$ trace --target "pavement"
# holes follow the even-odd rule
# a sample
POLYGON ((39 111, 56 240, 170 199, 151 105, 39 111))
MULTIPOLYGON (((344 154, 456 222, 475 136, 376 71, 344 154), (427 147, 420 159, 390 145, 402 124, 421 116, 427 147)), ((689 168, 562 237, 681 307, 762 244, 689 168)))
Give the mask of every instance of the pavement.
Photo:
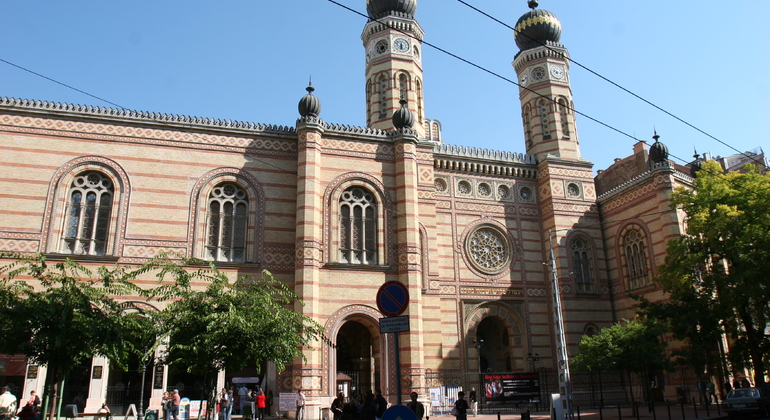
MULTIPOLYGON (((671 404, 672 405, 657 404, 653 413, 645 406, 639 406, 638 413, 634 413, 631 407, 620 408, 614 407, 599 409, 576 410, 574 414, 574 420, 696 420, 704 420, 727 419, 727 414, 720 410, 718 411, 716 405, 708 406, 708 413, 705 407, 699 405, 695 407, 691 405, 684 406, 671 404)), ((490 414, 468 415, 468 420, 527 420, 524 413, 492 413, 490 414)), ((550 420, 550 413, 546 411, 529 413, 529 420, 550 420)), ((437 415, 430 418, 437 420, 451 420, 454 416, 448 415, 437 415)))

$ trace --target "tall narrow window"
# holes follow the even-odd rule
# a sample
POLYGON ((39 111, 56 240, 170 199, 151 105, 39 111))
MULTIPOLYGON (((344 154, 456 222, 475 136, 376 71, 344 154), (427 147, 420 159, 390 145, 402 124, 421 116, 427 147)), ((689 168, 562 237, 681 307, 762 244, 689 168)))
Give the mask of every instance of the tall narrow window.
POLYGON ((87 255, 106 255, 114 193, 112 180, 99 172, 87 172, 76 177, 73 182, 68 192, 68 199, 66 211, 66 219, 61 252, 70 254, 87 255))
POLYGON ((562 132, 562 137, 570 137, 568 118, 568 112, 566 102, 564 99, 559 99, 558 103, 559 107, 561 124, 562 132))
POLYGON ((573 265, 573 272, 575 277, 577 293, 595 293, 594 271, 592 262, 592 252, 586 241, 582 237, 572 241, 571 245, 573 265))
POLYGON ((627 273, 629 280, 629 289, 635 289, 646 285, 649 283, 648 279, 647 258, 645 250, 645 236, 638 229, 632 229, 626 233, 623 240, 623 244, 625 253, 626 267, 627 273))
POLYGON ((417 104, 416 104, 418 113, 417 111, 418 122, 422 124, 423 118, 423 104, 422 97, 421 84, 419 80, 415 80, 415 88, 417 104))
POLYGON ((223 183, 213 189, 208 200, 207 225, 206 256, 208 260, 231 262, 244 262, 245 258, 248 209, 248 198, 246 192, 240 187, 233 183, 223 183))
POLYGON ((379 88, 380 110, 380 118, 383 118, 387 116, 387 80, 384 76, 380 76, 379 81, 379 88))
POLYGON ((408 88, 407 78, 405 74, 400 74, 399 77, 399 87, 400 99, 403 100, 408 100, 407 94, 408 88))
POLYGON ((542 130, 544 140, 545 139, 550 139, 550 133, 548 115, 548 107, 547 103, 545 99, 541 99, 538 104, 539 106, 539 113, 542 130))
POLYGON ((530 118, 530 114, 531 110, 529 105, 526 105, 524 109, 523 115, 526 145, 531 147, 532 143, 531 133, 530 118))
POLYGON ((373 195, 361 187, 351 187, 341 194, 340 204, 340 262, 354 264, 365 264, 370 265, 377 264, 377 248, 376 205, 373 195))

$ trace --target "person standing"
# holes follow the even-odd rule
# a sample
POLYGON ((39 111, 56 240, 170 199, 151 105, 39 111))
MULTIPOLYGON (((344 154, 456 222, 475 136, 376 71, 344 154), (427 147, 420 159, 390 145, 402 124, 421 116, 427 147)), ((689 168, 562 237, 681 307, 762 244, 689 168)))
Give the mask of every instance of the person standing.
POLYGON ((243 408, 246 402, 246 397, 249 391, 249 389, 244 385, 240 385, 242 386, 238 388, 238 401, 239 409, 238 414, 244 415, 244 410, 243 408))
POLYGON ((464 398, 464 392, 460 391, 458 394, 458 398, 455 403, 454 406, 458 412, 455 416, 457 420, 467 420, 467 411, 469 407, 468 402, 464 398))
POLYGON ((266 415, 267 399, 262 388, 259 388, 255 399, 256 400, 257 414, 259 420, 265 419, 266 415))
POLYGON ((298 388, 295 402, 296 408, 296 420, 304 420, 305 396, 302 392, 302 388, 298 388))
POLYGON ((381 389, 376 389, 375 405, 377 405, 376 416, 376 420, 381 420, 388 406, 387 402, 382 395, 381 389))
POLYGON ((0 396, 0 420, 8 420, 16 415, 17 407, 17 398, 10 392, 10 388, 7 386, 3 387, 3 392, 0 396))
POLYGON ((330 408, 333 414, 333 420, 341 420, 343 414, 344 406, 344 397, 343 393, 339 393, 337 397, 333 401, 330 408))
POLYGON ((171 396, 172 400, 171 414, 173 418, 173 420, 178 420, 179 409, 181 401, 181 397, 178 389, 174 389, 171 396))
POLYGON ((230 396, 226 388, 222 388, 222 389, 218 397, 219 404, 220 410, 220 420, 229 420, 229 412, 231 403, 230 396))
POLYGON ((410 397, 411 401, 407 403, 407 407, 413 412, 418 420, 422 420, 425 412, 425 408, 423 404, 417 400, 419 395, 415 392, 411 392, 410 397))
POLYGON ((39 396, 35 393, 37 392, 33 390, 30 393, 30 397, 27 403, 28 404, 36 411, 38 410, 41 403, 39 396))
POLYGON ((474 417, 476 417, 478 412, 478 406, 477 395, 475 387, 472 387, 469 396, 469 401, 472 411, 474 417))

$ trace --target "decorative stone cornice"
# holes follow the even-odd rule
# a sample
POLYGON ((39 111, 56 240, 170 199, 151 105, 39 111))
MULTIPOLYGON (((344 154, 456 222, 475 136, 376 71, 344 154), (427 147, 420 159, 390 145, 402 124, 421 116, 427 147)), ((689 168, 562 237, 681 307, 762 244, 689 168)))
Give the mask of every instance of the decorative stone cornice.
POLYGON ((63 116, 92 117, 117 121, 125 121, 153 123, 176 127, 184 126, 186 128, 193 126, 204 129, 208 128, 227 129, 252 132, 256 131, 268 133, 287 134, 294 133, 295 129, 291 127, 227 120, 151 112, 64 103, 0 97, 0 111, 17 111, 21 110, 32 113, 58 114, 63 116))
POLYGON ((513 62, 514 69, 517 73, 530 61, 548 58, 553 58, 566 61, 568 65, 570 61, 569 54, 565 47, 561 44, 547 41, 544 47, 542 47, 520 51, 516 55, 513 62))
POLYGON ((597 197, 597 202, 606 201, 614 196, 630 189, 650 180, 654 177, 664 173, 668 173, 685 184, 691 185, 695 180, 691 177, 675 170, 674 166, 668 161, 657 163, 652 163, 650 166, 650 170, 639 175, 609 190, 597 197))
POLYGON ((481 174, 499 175, 526 178, 537 179, 538 173, 535 156, 526 154, 507 152, 485 149, 442 144, 435 144, 433 149, 434 155, 434 167, 438 169, 481 174))

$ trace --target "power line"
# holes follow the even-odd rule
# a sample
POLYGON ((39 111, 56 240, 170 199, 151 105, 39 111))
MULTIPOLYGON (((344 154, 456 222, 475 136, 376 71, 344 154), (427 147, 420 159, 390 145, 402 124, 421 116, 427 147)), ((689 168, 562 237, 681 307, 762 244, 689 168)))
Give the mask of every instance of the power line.
MULTIPOLYGON (((571 57, 564 57, 569 61, 608 83, 616 87, 671 117, 693 129, 701 133, 727 147, 741 154, 765 167, 764 163, 740 150, 734 147, 705 131, 652 102, 597 72, 575 60, 571 57)), ((541 41, 535 39, 487 13, 470 4, 463 0, 456 0, 466 6, 513 31, 516 35, 522 35, 532 41, 552 51, 557 51, 541 41)))
MULTIPOLYGON (((530 92, 559 106, 563 106, 576 114, 584 117, 590 120, 638 142, 640 139, 617 128, 577 110, 568 104, 559 105, 555 99, 537 92, 526 86, 521 85, 515 81, 449 51, 434 44, 424 40, 421 43, 430 47, 449 56, 500 79, 530 92)), ((384 24, 380 19, 372 19, 367 15, 340 3, 335 0, 327 0, 327 1, 365 18, 384 24)), ((684 163, 689 163, 689 161, 669 153, 669 156, 678 160, 684 163)), ((390 28, 407 36, 412 36, 408 32, 394 27, 390 28)))

